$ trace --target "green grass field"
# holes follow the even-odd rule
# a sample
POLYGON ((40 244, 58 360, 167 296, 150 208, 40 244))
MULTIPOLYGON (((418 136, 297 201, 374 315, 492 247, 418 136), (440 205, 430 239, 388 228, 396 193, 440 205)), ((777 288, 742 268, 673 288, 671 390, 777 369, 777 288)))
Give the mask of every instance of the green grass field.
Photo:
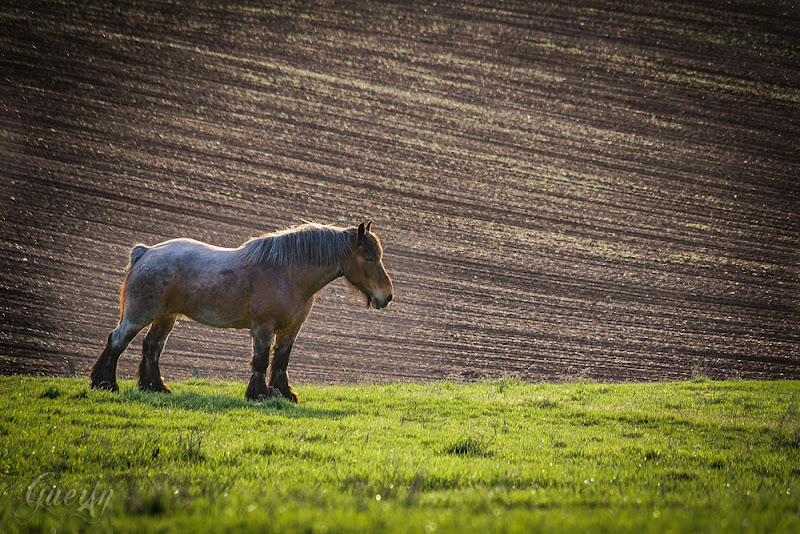
POLYGON ((86 380, 1 377, 0 382, 0 524, 5 532, 49 531, 412 532, 670 532, 800 532, 800 382, 693 382, 638 384, 528 384, 512 378, 467 385, 449 383, 298 387, 300 406, 277 401, 258 405, 243 400, 245 384, 196 381, 173 384, 173 395, 144 394, 135 390, 133 382, 122 382, 120 395, 87 389, 86 380))

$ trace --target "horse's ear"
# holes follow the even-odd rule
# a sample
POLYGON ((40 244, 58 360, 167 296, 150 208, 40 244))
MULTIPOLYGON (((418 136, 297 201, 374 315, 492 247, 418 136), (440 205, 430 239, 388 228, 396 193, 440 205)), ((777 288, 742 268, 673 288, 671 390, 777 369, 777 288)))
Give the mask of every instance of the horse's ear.
POLYGON ((357 234, 357 243, 361 244, 360 243, 363 241, 365 234, 366 236, 367 229, 365 225, 366 224, 362 222, 358 227, 357 234))
POLYGON ((372 221, 367 221, 365 227, 365 234, 369 233, 371 227, 372 221))

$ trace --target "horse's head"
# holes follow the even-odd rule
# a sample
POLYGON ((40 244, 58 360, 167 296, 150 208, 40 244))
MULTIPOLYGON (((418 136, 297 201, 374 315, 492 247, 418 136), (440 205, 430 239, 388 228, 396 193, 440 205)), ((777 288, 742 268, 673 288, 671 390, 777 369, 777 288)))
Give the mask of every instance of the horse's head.
POLYGON ((351 247, 351 252, 342 262, 341 267, 344 278, 365 296, 367 307, 371 306, 376 309, 386 308, 393 297, 393 285, 383 266, 382 260, 383 250, 377 236, 370 232, 371 221, 359 225, 351 247))

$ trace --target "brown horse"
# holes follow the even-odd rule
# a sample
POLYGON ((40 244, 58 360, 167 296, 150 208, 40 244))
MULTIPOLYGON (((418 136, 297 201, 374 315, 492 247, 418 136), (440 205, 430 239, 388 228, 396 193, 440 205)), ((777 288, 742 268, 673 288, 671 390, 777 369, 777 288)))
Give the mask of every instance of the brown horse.
POLYGON ((119 357, 138 333, 147 325, 151 325, 143 343, 138 386, 143 390, 170 392, 161 376, 158 361, 167 338, 179 316, 183 315, 203 324, 224 328, 250 329, 253 343, 252 374, 245 396, 254 401, 280 396, 297 403, 297 396, 289 386, 287 367, 292 346, 319 293, 327 284, 342 276, 366 297, 366 305, 378 309, 385 308, 393 298, 393 285, 382 264, 383 249, 377 236, 370 232, 371 221, 349 229, 310 223, 252 239, 235 249, 217 247, 189 239, 175 239, 150 247, 138 244, 131 251, 120 298, 121 315, 118 325, 109 335, 104 349, 91 371, 91 387, 117 391, 116 370, 119 357))

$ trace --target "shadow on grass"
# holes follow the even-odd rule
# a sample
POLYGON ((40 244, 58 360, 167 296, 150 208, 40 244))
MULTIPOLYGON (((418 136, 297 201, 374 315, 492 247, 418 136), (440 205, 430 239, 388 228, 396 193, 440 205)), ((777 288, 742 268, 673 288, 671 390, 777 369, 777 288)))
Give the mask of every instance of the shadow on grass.
POLYGON ((137 402, 160 408, 217 413, 245 412, 279 415, 289 418, 307 418, 336 419, 356 414, 354 411, 342 410, 329 410, 305 407, 301 404, 297 405, 281 398, 275 398, 260 402, 255 402, 248 400, 243 397, 237 398, 224 393, 218 394, 206 394, 194 392, 179 391, 167 394, 163 393, 143 392, 135 388, 121 388, 119 395, 120 401, 137 402))

